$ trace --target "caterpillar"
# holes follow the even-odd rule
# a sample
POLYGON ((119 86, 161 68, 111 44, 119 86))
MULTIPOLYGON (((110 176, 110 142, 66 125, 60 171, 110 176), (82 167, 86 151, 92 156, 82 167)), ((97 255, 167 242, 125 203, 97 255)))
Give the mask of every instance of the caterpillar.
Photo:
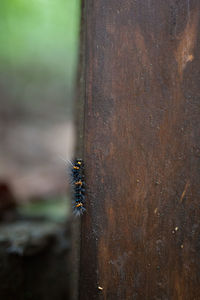
POLYGON ((73 212, 75 216, 79 216, 83 214, 85 211, 86 210, 84 206, 85 202, 85 190, 84 171, 84 164, 82 159, 75 159, 72 163, 72 169, 71 173, 73 190, 73 212))

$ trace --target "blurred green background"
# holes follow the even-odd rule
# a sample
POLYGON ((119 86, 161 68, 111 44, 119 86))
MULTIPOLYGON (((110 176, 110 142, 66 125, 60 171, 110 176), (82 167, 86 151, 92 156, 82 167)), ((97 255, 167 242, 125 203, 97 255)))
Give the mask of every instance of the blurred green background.
POLYGON ((0 0, 0 83, 1 93, 5 97, 1 100, 12 102, 13 106, 8 109, 6 104, 4 105, 6 111, 14 109, 22 110, 26 109, 30 110, 34 113, 40 113, 51 110, 52 106, 57 110, 69 114, 71 107, 71 98, 73 94, 76 70, 79 35, 79 19, 80 9, 78 0, 0 0))
POLYGON ((80 0, 0 0, 0 7, 0 137, 1 141, 0 154, 0 182, 6 182, 10 187, 19 204, 23 203, 27 213, 49 211, 52 216, 52 211, 58 214, 65 214, 69 207, 63 199, 67 199, 68 187, 69 187, 66 169, 66 165, 60 158, 70 159, 73 155, 74 136, 73 125, 73 114, 76 86, 76 79, 78 60, 79 46, 80 0), (41 206, 37 199, 43 200, 45 207, 41 206), (32 203, 28 208, 27 203, 32 203))
POLYGON ((3 279, 0 289, 0 299, 68 299, 69 289, 73 275, 70 268, 70 249, 71 245, 70 228, 72 204, 70 194, 69 165, 64 161, 72 158, 74 150, 74 116, 76 92, 76 78, 78 61, 79 45, 80 4, 78 0, 0 0, 0 240, 1 244, 0 263, 3 266, 0 271, 0 278, 3 279), (31 249, 28 255, 25 249, 31 249))

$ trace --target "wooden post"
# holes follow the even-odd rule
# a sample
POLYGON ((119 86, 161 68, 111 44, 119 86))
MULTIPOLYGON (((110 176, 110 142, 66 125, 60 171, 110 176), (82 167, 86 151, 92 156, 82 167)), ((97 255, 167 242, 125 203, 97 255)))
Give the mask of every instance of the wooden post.
POLYGON ((185 300, 200 299, 200 191, 199 187, 200 177, 200 113, 200 4, 198 0, 87 0, 85 10, 86 23, 85 54, 85 109, 84 132, 84 156, 86 167, 87 197, 87 212, 82 219, 82 232, 80 278, 80 300, 108 299, 185 300))

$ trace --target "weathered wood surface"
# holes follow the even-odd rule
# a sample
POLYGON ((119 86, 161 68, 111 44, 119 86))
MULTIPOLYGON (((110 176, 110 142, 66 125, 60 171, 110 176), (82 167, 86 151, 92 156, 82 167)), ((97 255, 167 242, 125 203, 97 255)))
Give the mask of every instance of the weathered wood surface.
POLYGON ((83 216, 82 228, 80 291, 80 299, 141 299, 180 300, 200 299, 200 193, 199 189, 200 171, 200 42, 200 2, 196 0, 86 0, 86 49, 85 56, 86 62, 85 103, 84 156, 86 165, 87 197, 87 213, 83 216))

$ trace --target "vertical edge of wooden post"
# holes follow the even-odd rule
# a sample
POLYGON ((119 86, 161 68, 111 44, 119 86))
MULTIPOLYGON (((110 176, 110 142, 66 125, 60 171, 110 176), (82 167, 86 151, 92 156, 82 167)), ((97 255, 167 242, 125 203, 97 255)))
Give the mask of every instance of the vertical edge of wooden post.
MULTIPOLYGON (((75 151, 75 157, 79 158, 83 158, 83 149, 84 151, 83 142, 84 111, 85 89, 85 74, 84 76, 85 68, 85 61, 84 57, 85 53, 85 23, 84 18, 85 10, 84 8, 85 4, 85 0, 80 0, 81 14, 80 27, 79 58, 77 74, 77 86, 75 103, 74 107, 75 119, 75 134, 76 138, 75 151)), ((71 298, 69 299, 76 300, 79 298, 79 290, 80 268, 80 255, 81 233, 81 219, 79 218, 73 217, 72 222, 72 257, 71 255, 72 260, 71 264, 72 266, 71 281, 72 282, 71 287, 71 298)))

